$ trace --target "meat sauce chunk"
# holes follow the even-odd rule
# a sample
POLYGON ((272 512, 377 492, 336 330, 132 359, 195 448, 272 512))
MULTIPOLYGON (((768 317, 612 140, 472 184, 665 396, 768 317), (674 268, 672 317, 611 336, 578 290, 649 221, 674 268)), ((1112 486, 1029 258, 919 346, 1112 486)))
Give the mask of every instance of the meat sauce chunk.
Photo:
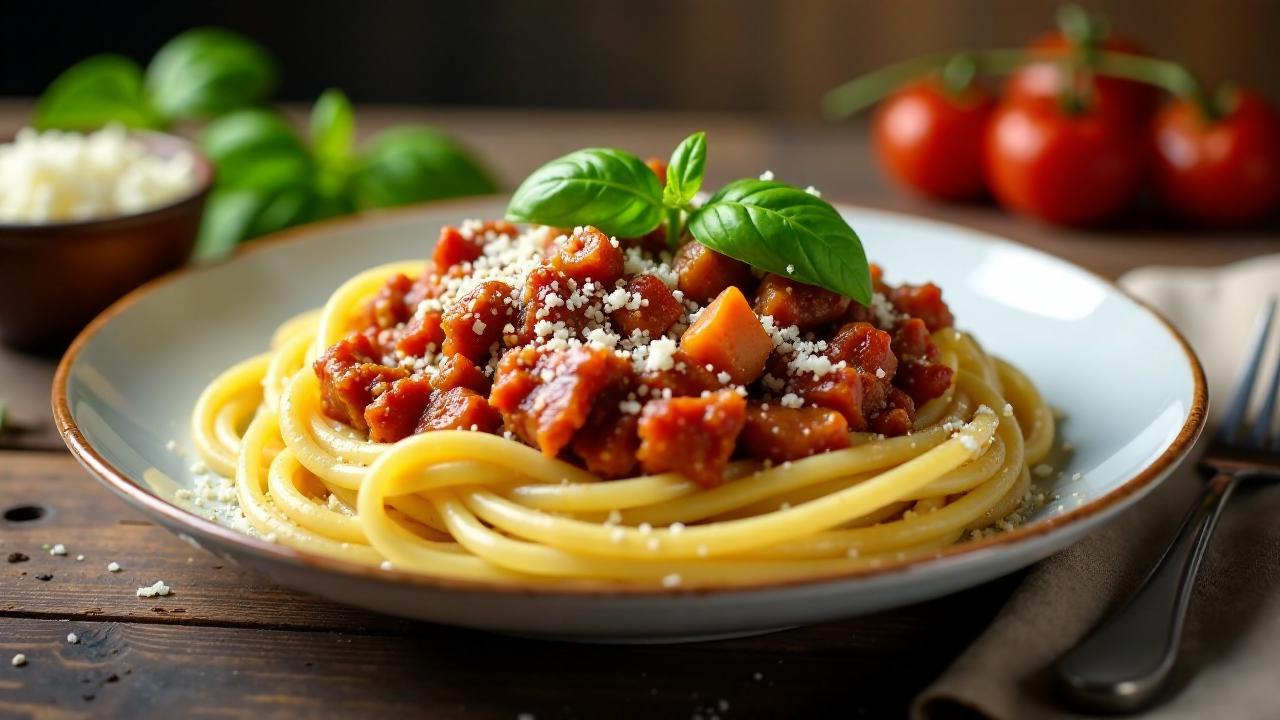
POLYGON ((682 351, 677 350, 673 357, 673 365, 672 369, 647 371, 639 376, 639 385, 643 392, 643 397, 657 397, 669 392, 672 397, 698 396, 705 392, 710 392, 722 389, 724 384, 719 381, 714 366, 710 369, 704 364, 698 362, 682 351))
POLYGON ((638 414, 622 412, 621 403, 626 399, 627 385, 618 382, 611 390, 605 392, 595 403, 586 423, 574 436, 571 447, 573 453, 583 461, 589 471, 604 478, 620 478, 632 475, 637 464, 636 453, 640 445, 638 430, 638 414))
POLYGON ((355 319, 354 323, 359 330, 373 331, 389 329, 407 321, 412 315, 418 303, 408 304, 407 299, 414 289, 414 281, 403 274, 397 274, 388 280, 372 299, 364 307, 361 312, 355 319))
POLYGON ((413 434, 434 391, 427 379, 422 376, 401 378, 390 384, 388 388, 369 404, 364 413, 370 440, 383 443, 395 442, 413 434))
POLYGON ((849 427, 845 417, 837 411, 826 408, 791 408, 751 401, 747 406, 745 424, 737 442, 741 450, 754 457, 779 462, 800 459, 815 454, 844 448, 850 446, 849 427))
POLYGON ((618 243, 594 227, 578 227, 550 260, 553 268, 580 284, 589 280, 606 287, 612 287, 615 282, 623 278, 625 259, 618 243))
POLYGON ((482 395, 487 395, 490 389, 490 381, 476 364, 464 355, 456 354, 446 359, 440 366, 437 373, 430 380, 431 387, 436 390, 446 391, 458 388, 465 388, 482 395))
POLYGON ((541 266, 528 273, 520 300, 520 320, 515 340, 522 345, 532 343, 538 336, 537 331, 539 323, 545 321, 552 324, 563 323, 568 332, 575 333, 585 327, 588 322, 583 308, 570 309, 564 300, 571 295, 568 276, 549 266, 541 266))
POLYGON ((924 321, 918 318, 912 318, 899 325, 893 338, 893 349, 900 361, 900 366, 895 382, 914 402, 917 406, 944 394, 953 381, 954 371, 948 366, 937 361, 938 350, 924 321))
POLYGON ((932 282, 921 285, 900 285, 889 291, 888 298, 898 311, 908 316, 921 319, 930 333, 953 326, 954 319, 947 305, 942 299, 941 289, 932 282))
POLYGON ((490 280, 479 284, 445 309, 442 318, 442 325, 445 337, 442 350, 446 355, 461 354, 476 362, 487 361, 491 347, 502 339, 504 326, 514 320, 517 314, 512 288, 502 281, 490 280))
POLYGON ((645 333, 651 338, 661 337, 683 314, 683 306, 659 278, 651 274, 636 274, 626 283, 625 290, 630 294, 638 294, 642 299, 640 307, 633 309, 621 308, 611 313, 610 318, 622 336, 627 337, 637 330, 645 333))
POLYGON ((768 274, 761 282, 756 292, 754 307, 756 314, 773 316, 776 326, 783 328, 793 326, 808 329, 827 324, 840 318, 846 313, 851 303, 849 298, 819 287, 804 284, 776 274, 768 274))
POLYGON ((526 442, 538 448, 549 457, 556 457, 586 422, 596 398, 606 388, 631 371, 630 364, 607 350, 585 346, 561 350, 525 347, 510 351, 500 360, 489 402, 504 414, 509 429, 526 442))
POLYGON ((473 262, 482 256, 487 235, 506 235, 514 238, 518 233, 518 229, 510 222, 499 220, 485 222, 468 233, 451 226, 443 226, 432 255, 432 266, 436 273, 444 275, 464 263, 473 262))
POLYGON ((313 369, 320 381, 323 410, 327 416, 345 423, 363 432, 370 430, 365 418, 365 409, 377 395, 384 391, 394 382, 408 376, 408 371, 402 368, 383 365, 380 360, 380 350, 366 334, 353 334, 331 346, 313 365, 313 369))
POLYGON ((709 303, 729 287, 736 287, 744 293, 751 293, 755 283, 749 267, 744 263, 716 252, 695 241, 689 241, 679 248, 674 259, 674 269, 677 274, 677 288, 683 292, 686 298, 702 304, 709 303))
POLYGON ((438 352, 443 344, 445 337, 442 323, 443 319, 442 313, 432 311, 419 314, 410 319, 400 331, 395 340, 394 349, 406 356, 421 357, 429 352, 438 352))
POLYGON ((703 397, 686 397, 652 400, 645 404, 640 416, 638 430, 641 442, 636 455, 646 473, 679 472, 701 486, 710 488, 722 483, 725 468, 732 454, 746 418, 746 400, 733 391, 722 390, 703 397))
POLYGON ((420 417, 414 433, 421 433, 442 430, 470 430, 489 433, 495 432, 502 426, 502 416, 490 406, 485 397, 465 387, 457 387, 447 390, 433 392, 427 405, 420 417))

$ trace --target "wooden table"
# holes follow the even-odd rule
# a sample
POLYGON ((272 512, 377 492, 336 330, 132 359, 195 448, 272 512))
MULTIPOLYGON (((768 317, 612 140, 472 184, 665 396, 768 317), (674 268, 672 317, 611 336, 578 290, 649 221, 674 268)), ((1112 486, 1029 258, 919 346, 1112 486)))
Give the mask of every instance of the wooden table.
MULTIPOLYGON (((0 438, 0 716, 218 715, 253 718, 398 713, 467 718, 568 717, 900 717, 912 697, 981 632, 1019 580, 1013 576, 934 602, 831 624, 738 640, 674 646, 609 647, 514 639, 378 616, 277 587, 181 542, 113 498, 74 463, 57 438, 47 407, 53 361, 0 351, 0 390, 16 429, 0 438), (170 598, 136 598, 135 588, 163 577, 176 591, 170 598), (21 651, 29 660, 23 668, 9 667, 8 658, 21 651), (67 556, 53 556, 45 546, 65 544, 67 556), (26 562, 2 562, 11 552, 27 555, 26 562), (125 568, 117 574, 105 571, 112 560, 125 568)), ((1113 229, 1091 232, 1045 227, 984 205, 940 207, 887 191, 873 167, 862 127, 833 127, 783 119, 631 113, 516 112, 366 108, 359 114, 362 134, 396 122, 428 122, 443 126, 486 153, 498 174, 511 183, 551 156, 585 145, 612 145, 661 156, 689 130, 708 130, 712 182, 771 169, 786 181, 816 185, 830 198, 917 213, 995 232, 1063 256, 1111 278, 1145 263, 1214 264, 1280 250, 1275 228, 1229 233, 1184 230, 1140 215, 1113 229)), ((0 101, 0 133, 21 125, 30 104, 0 101)))

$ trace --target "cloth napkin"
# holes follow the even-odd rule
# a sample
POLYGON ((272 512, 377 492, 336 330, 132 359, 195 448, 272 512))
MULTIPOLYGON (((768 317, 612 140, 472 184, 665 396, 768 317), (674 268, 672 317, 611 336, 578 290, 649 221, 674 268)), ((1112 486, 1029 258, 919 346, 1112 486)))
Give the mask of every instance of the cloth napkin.
MULTIPOLYGON (((1148 497, 1082 541, 1035 566, 984 634, 914 701, 911 713, 916 720, 943 720, 947 718, 989 718, 996 720, 1077 717, 1054 700, 1052 665, 1139 584, 1168 543, 1194 499, 1201 481, 1188 462, 1148 497)), ((1264 487, 1236 494, 1225 509, 1202 566, 1190 609, 1173 683, 1162 703, 1140 716, 1146 718, 1280 718, 1280 487, 1264 487)), ((1187 337, 1206 366, 1212 406, 1219 412, 1226 404, 1252 336, 1252 328, 1267 296, 1280 291, 1280 254, 1213 269, 1141 268, 1122 278, 1120 285, 1163 312, 1187 337)))

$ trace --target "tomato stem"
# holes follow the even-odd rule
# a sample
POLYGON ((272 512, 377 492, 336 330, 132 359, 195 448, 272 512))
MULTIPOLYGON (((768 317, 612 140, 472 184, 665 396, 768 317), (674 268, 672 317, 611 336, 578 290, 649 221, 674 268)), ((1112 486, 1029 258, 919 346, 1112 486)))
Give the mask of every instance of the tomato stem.
MULTIPOLYGON (((931 76, 939 76, 947 64, 958 56, 954 53, 938 53, 901 61, 860 76, 829 91, 823 98, 824 113, 831 119, 844 119, 874 104, 909 82, 931 76)), ((1171 61, 1129 54, 1094 50, 1090 55, 1087 69, 1094 74, 1131 80, 1155 86, 1181 99, 1195 103, 1210 119, 1218 116, 1217 108, 1193 75, 1181 65, 1171 61)), ((1031 64, 1047 62, 1064 63, 1061 53, 1015 49, 993 49, 965 53, 975 67, 975 75, 1005 75, 1031 64)), ((1069 56, 1065 62, 1074 63, 1069 56)))

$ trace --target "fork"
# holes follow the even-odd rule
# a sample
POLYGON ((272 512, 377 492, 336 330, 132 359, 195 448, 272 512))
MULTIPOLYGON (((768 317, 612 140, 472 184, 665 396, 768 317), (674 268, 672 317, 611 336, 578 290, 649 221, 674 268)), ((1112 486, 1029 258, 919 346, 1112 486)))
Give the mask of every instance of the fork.
POLYGON ((1276 363, 1260 409, 1250 422, 1248 409, 1267 348, 1267 342, 1277 311, 1277 298, 1272 296, 1258 320, 1254 344, 1222 424, 1198 466, 1208 480, 1167 550, 1132 597, 1059 661, 1056 670, 1059 691, 1079 709, 1114 713, 1136 711, 1154 703, 1173 669, 1194 582, 1220 512, 1240 482, 1252 479, 1280 479, 1280 439, 1271 434, 1280 386, 1280 358, 1276 363))

